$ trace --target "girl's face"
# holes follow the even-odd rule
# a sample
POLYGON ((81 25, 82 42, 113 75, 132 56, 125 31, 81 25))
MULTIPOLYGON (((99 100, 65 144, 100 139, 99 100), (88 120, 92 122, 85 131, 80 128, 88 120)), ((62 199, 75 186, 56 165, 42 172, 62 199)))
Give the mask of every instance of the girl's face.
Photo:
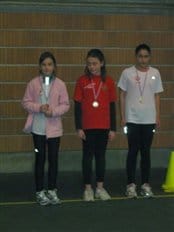
POLYGON ((149 66, 151 56, 149 52, 145 49, 142 49, 137 53, 136 58, 137 62, 137 66, 140 68, 145 69, 149 66))
POLYGON ((40 67, 42 74, 47 75, 52 75, 55 70, 55 66, 53 60, 51 58, 47 58, 41 63, 40 67))
POLYGON ((103 62, 99 62, 101 61, 97 58, 95 57, 89 57, 87 58, 87 62, 86 64, 89 71, 92 75, 100 75, 101 73, 101 67, 103 66, 103 62))

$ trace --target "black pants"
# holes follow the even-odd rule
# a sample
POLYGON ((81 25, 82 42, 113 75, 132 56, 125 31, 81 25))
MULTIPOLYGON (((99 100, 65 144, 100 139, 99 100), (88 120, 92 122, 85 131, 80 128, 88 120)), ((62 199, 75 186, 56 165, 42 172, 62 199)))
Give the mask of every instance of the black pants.
POLYGON ((105 168, 106 161, 105 160, 105 156, 108 139, 108 130, 102 129, 91 129, 89 130, 85 130, 86 140, 83 140, 83 152, 82 167, 84 182, 84 184, 91 184, 92 172, 92 164, 93 158, 95 155, 96 182, 104 182, 105 168))
POLYGON ((48 189, 50 189, 51 190, 56 188, 56 184, 58 168, 58 154, 60 142, 60 137, 46 139, 46 136, 33 134, 33 138, 35 153, 35 177, 36 191, 40 191, 44 189, 44 171, 46 156, 46 146, 47 144, 48 152, 48 189))
POLYGON ((137 158, 138 153, 140 150, 141 158, 140 164, 141 172, 141 178, 142 184, 147 183, 149 182, 150 170, 151 165, 150 154, 150 150, 153 138, 155 126, 155 124, 141 124, 127 123, 128 133, 127 132, 128 144, 128 151, 126 167, 127 171, 127 175, 128 181, 127 179, 128 184, 133 183, 135 183, 135 177, 137 158))

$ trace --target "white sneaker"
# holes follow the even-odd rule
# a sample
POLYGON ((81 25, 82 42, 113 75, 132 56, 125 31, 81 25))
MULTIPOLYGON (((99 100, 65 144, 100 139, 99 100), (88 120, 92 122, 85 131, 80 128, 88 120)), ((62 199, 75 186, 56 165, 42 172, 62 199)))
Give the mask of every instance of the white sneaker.
POLYGON ((132 184, 127 185, 126 190, 126 196, 130 198, 137 198, 136 185, 134 183, 130 183, 132 184))
POLYGON ((57 193, 57 189, 53 189, 55 190, 48 190, 47 192, 47 196, 49 199, 51 204, 55 205, 56 204, 60 204, 61 202, 62 201, 58 198, 57 193))
POLYGON ((44 206, 50 204, 50 201, 46 194, 46 191, 45 190, 41 190, 43 191, 36 192, 36 200, 40 205, 44 206))
POLYGON ((92 189, 86 189, 84 192, 83 197, 84 201, 88 202, 93 201, 94 201, 94 193, 92 189))
POLYGON ((111 198, 111 197, 108 193, 104 188, 99 188, 101 189, 97 188, 96 190, 95 197, 104 201, 112 199, 111 198))
POLYGON ((147 183, 146 183, 141 186, 141 190, 140 194, 144 197, 146 198, 150 198, 154 196, 154 195, 149 184, 147 183))

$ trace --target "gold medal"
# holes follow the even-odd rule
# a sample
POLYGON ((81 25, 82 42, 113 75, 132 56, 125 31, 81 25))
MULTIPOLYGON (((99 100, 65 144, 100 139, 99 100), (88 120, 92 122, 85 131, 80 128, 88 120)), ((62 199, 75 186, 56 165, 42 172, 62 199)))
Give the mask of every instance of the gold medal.
POLYGON ((95 108, 99 107, 99 105, 98 101, 93 101, 92 106, 95 108))

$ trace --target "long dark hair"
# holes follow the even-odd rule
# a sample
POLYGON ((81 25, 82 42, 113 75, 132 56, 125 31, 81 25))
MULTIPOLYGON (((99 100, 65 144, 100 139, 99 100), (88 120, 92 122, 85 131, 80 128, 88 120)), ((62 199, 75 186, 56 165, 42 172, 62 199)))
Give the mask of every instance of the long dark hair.
MULTIPOLYGON (((56 74, 56 67, 57 65, 56 60, 54 56, 51 52, 47 51, 43 52, 40 56, 39 61, 39 66, 41 66, 42 62, 47 58, 49 58, 53 61, 54 67, 53 75, 55 76, 56 74)), ((39 71, 40 74, 42 74, 41 68, 39 71)))
MULTIPOLYGON (((103 65, 101 68, 101 77, 103 82, 105 81, 106 77, 106 66, 105 68, 106 63, 104 55, 101 50, 97 49, 92 49, 89 51, 88 52, 86 57, 86 61, 89 57, 92 57, 97 58, 101 63, 102 61, 103 65)), ((91 78, 91 73, 89 71, 88 67, 86 66, 84 71, 86 75, 90 78, 91 78)))

